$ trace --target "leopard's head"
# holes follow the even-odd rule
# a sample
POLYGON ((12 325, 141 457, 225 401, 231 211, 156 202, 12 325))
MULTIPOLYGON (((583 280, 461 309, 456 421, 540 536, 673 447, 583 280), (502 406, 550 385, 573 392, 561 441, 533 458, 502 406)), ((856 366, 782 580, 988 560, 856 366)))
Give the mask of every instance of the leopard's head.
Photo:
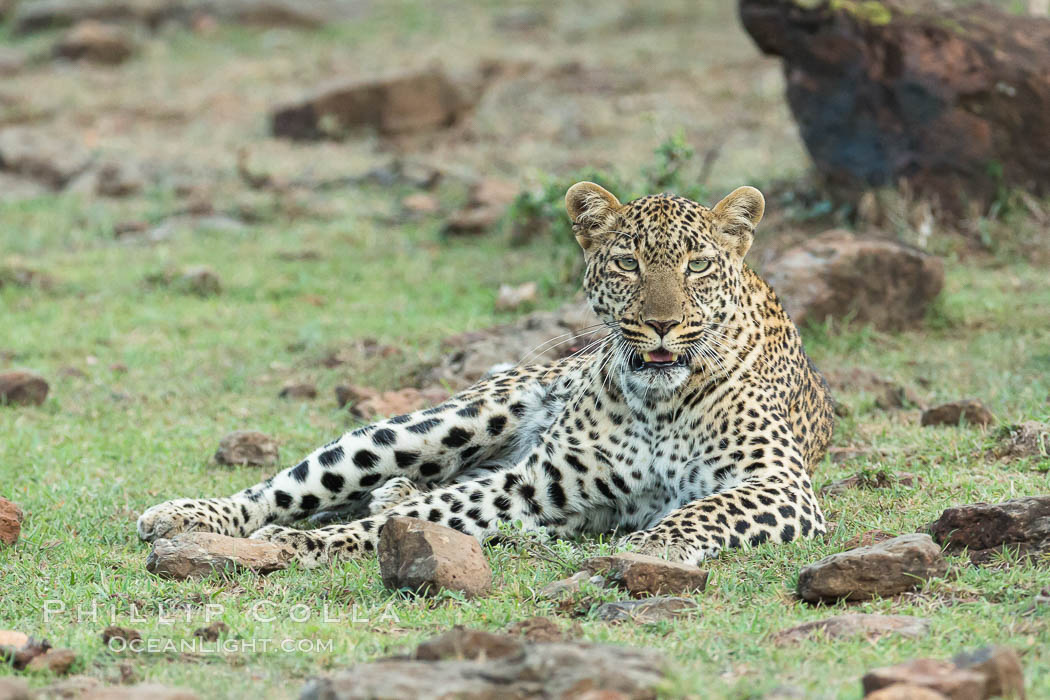
POLYGON ((695 372, 715 372, 726 355, 731 319, 741 300, 743 259, 752 244, 754 230, 764 213, 764 198, 756 188, 740 186, 712 208, 669 194, 650 195, 624 204, 603 188, 588 181, 571 186, 566 195, 566 205, 577 241, 583 249, 586 261, 585 286, 591 306, 599 317, 613 328, 617 337, 613 369, 621 374, 625 388, 634 393, 667 395, 682 387, 695 372))

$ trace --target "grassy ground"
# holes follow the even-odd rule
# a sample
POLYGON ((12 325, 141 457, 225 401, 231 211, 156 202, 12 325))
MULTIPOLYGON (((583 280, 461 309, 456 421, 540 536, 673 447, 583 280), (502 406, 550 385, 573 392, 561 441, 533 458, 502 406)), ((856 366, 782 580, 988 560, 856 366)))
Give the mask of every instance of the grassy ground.
MULTIPOLYGON (((140 511, 169 497, 229 494, 266 476, 260 469, 218 467, 210 460, 219 439, 230 430, 255 427, 279 438, 285 465, 353 425, 335 405, 332 388, 345 380, 391 389, 408 383, 419 366, 437 358, 442 337, 509 319, 491 310, 499 283, 541 282, 541 307, 554 307, 574 290, 566 278, 574 248, 541 240, 516 248, 497 235, 452 242, 440 238, 438 218, 409 222, 397 214, 398 189, 361 188, 309 199, 306 216, 240 188, 231 170, 237 148, 249 142, 257 166, 283 174, 356 172, 388 154, 366 137, 344 143, 294 147, 265 138, 262 116, 269 103, 347 62, 450 54, 457 68, 491 52, 542 62, 546 50, 528 41, 478 36, 471 23, 409 5, 359 24, 314 35, 226 30, 208 40, 185 32, 153 40, 123 74, 87 69, 35 72, 2 86, 58 130, 92 132, 97 142, 162 161, 177 160, 211 189, 219 209, 248 204, 265 215, 236 230, 189 226, 157 245, 116 241, 111 225, 126 218, 156 219, 179 206, 168 182, 128 201, 100 201, 59 194, 0 204, 0 249, 55 278, 50 288, 0 287, 0 368, 32 368, 51 380, 51 395, 41 408, 0 408, 0 494, 21 503, 28 514, 19 546, 0 550, 0 629, 22 630, 78 652, 76 671, 115 682, 131 677, 196 688, 206 697, 244 697, 248 675, 254 696, 293 697, 308 676, 394 652, 458 623, 494 630, 534 614, 550 615, 580 639, 657 647, 673 658, 675 676, 667 696, 750 698, 787 683, 815 698, 858 698, 864 670, 919 656, 943 657, 991 642, 1022 650, 1032 698, 1050 697, 1050 609, 1030 601, 1050 580, 1048 568, 1013 562, 999 569, 975 569, 956 559, 949 576, 901 598, 816 608, 792 597, 798 569, 868 529, 913 532, 954 504, 1048 492, 1046 463, 1000 462, 983 456, 992 434, 973 428, 919 428, 917 410, 884 413, 863 393, 840 395, 852 414, 838 425, 834 444, 869 450, 843 463, 821 465, 816 486, 864 470, 908 471, 921 478, 918 486, 852 491, 824 499, 825 512, 838 525, 828 540, 729 552, 710 563, 711 579, 696 616, 669 624, 611 626, 588 617, 590 603, 615 596, 607 591, 579 601, 580 617, 557 611, 534 593, 602 545, 592 542, 559 546, 564 565, 540 559, 529 547, 510 545, 488 549, 498 582, 494 596, 479 601, 402 599, 382 589, 374 560, 326 569, 170 583, 145 573, 146 547, 133 534, 140 511), (846 611, 912 614, 931 618, 931 634, 919 640, 809 642, 777 648, 766 637, 780 628, 846 611), (222 276, 223 293, 205 298, 146 282, 159 273, 205 262, 222 276), (320 361, 329 351, 366 337, 397 345, 403 353, 328 370, 320 361), (113 622, 177 646, 143 654, 114 653, 98 637, 113 622), (182 649, 177 645, 214 618, 225 622, 241 650, 182 649), (293 378, 316 382, 321 398, 305 402, 278 399, 279 387, 293 378), (306 250, 324 253, 319 259, 289 259, 306 250)), ((479 107, 473 141, 426 144, 427 157, 528 180, 535 171, 614 163, 628 172, 646 160, 661 135, 682 125, 690 143, 726 142, 709 184, 724 189, 755 176, 802 174, 806 164, 781 101, 778 66, 757 57, 733 23, 732 9, 689 4, 663 16, 596 3, 586 20, 557 19, 553 53, 621 73, 647 64, 657 79, 639 94, 584 93, 543 83, 507 88, 479 107), (517 138, 513 118, 543 112, 538 127, 517 138), (710 49, 683 69, 682 49, 710 49), (563 111, 542 111, 537 94, 563 111)), ((866 367, 913 387, 929 402, 978 395, 1003 422, 1050 419, 1050 284, 1044 270, 1015 255, 957 258, 950 238, 935 238, 929 245, 948 253, 946 293, 926 328, 895 335, 837 327, 807 330, 806 345, 821 368, 866 367)), ((770 230, 755 244, 757 256, 782 232, 770 230)), ((35 38, 17 44, 33 50, 47 41, 35 38)))

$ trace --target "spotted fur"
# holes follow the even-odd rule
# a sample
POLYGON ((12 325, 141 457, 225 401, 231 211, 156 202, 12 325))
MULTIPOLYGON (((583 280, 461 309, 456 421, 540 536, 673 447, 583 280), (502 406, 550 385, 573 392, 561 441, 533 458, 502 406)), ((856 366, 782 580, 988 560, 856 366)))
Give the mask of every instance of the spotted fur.
POLYGON ((791 541, 824 533, 824 518, 812 491, 809 473, 825 452, 833 425, 828 388, 805 354, 798 333, 771 289, 743 262, 765 207, 760 192, 740 187, 712 209, 665 193, 622 204, 596 184, 580 182, 568 191, 565 202, 586 259, 585 285, 591 305, 611 333, 589 353, 549 364, 517 367, 497 372, 437 407, 384 420, 348 433, 278 475, 227 498, 170 501, 150 508, 138 520, 138 534, 147 541, 191 529, 274 541, 289 546, 306 567, 373 552, 385 520, 393 516, 419 517, 483 538, 496 532, 499 523, 517 520, 562 536, 618 530, 639 550, 684 562, 699 562, 727 547, 791 541), (354 513, 359 519, 309 530, 292 529, 288 524, 329 511, 354 513))

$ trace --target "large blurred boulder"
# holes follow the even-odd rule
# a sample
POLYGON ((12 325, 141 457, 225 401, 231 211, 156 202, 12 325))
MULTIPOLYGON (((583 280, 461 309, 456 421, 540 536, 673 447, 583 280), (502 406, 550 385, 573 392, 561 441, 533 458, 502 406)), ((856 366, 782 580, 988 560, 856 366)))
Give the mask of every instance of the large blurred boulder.
POLYGON ((764 276, 777 294, 794 322, 800 326, 808 322, 819 323, 829 318, 843 319, 848 317, 859 323, 869 323, 880 329, 897 330, 922 321, 931 303, 943 288, 944 274, 942 261, 920 250, 892 240, 857 236, 845 231, 833 230, 820 235, 786 252, 763 269, 764 276))
POLYGON ((1049 19, 1007 14, 988 5, 947 8, 892 0, 876 2, 851 2, 784 0, 739 0, 742 23, 763 52, 784 58, 788 100, 811 157, 829 184, 848 194, 906 180, 918 195, 936 198, 948 212, 962 213, 972 204, 983 206, 993 199, 1004 184, 1050 194, 1050 31, 1049 19))
POLYGON ((275 136, 303 140, 344 137, 348 131, 362 127, 371 127, 388 136, 448 127, 460 120, 469 106, 460 90, 442 71, 430 69, 424 71, 404 72, 371 78, 333 81, 319 88, 304 99, 275 109, 271 116, 271 128, 275 136))

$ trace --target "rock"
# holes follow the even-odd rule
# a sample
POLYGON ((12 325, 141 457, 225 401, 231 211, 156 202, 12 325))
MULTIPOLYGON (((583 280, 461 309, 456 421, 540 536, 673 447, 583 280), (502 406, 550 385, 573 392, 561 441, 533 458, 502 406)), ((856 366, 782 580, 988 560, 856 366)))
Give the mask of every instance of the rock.
POLYGON ((605 579, 599 575, 595 575, 588 571, 580 571, 567 578, 552 582, 541 589, 538 594, 538 598, 550 600, 560 600, 568 597, 578 592, 585 581, 592 580, 597 584, 604 588, 605 579))
POLYGON ((534 282, 528 282, 521 285, 514 286, 501 283, 494 308, 498 311, 517 311, 525 307, 535 304, 538 296, 538 285, 534 282))
POLYGON ((491 179, 476 182, 471 188, 466 205, 450 217, 442 231, 447 235, 473 235, 490 232, 503 217, 507 209, 517 196, 519 189, 512 183, 491 179))
POLYGON ((133 54, 135 46, 129 34, 120 27, 91 20, 86 20, 79 23, 67 32, 54 47, 53 52, 56 57, 72 60, 83 60, 88 62, 109 65, 117 65, 127 60, 133 54))
POLYGON ((927 534, 908 534, 877 544, 831 555, 805 567, 800 571, 797 588, 799 596, 809 602, 844 600, 866 600, 876 596, 890 596, 914 589, 928 579, 946 575, 948 567, 940 548, 927 534))
POLYGON ((286 568, 292 557, 287 549, 266 541, 235 538, 213 533, 195 532, 186 532, 174 535, 171 539, 162 538, 155 541, 145 564, 148 571, 162 577, 176 579, 207 576, 216 570, 220 571, 230 568, 244 568, 263 574, 286 568))
POLYGON ((699 610, 699 605, 694 601, 689 599, 676 597, 653 597, 639 600, 630 600, 605 603, 598 607, 594 614, 596 618, 603 621, 612 622, 628 621, 639 624, 644 624, 686 616, 699 610))
POLYGON ((517 637, 507 634, 494 633, 457 626, 449 632, 421 643, 415 652, 413 658, 426 661, 437 661, 449 659, 470 660, 498 659, 522 655, 525 649, 525 643, 517 637))
POLYGON ((362 420, 406 414, 431 406, 439 404, 449 398, 449 391, 440 387, 429 387, 421 390, 413 388, 382 392, 371 388, 354 385, 336 386, 336 399, 340 409, 350 403, 350 414, 362 420))
POLYGON ((928 529, 934 540, 942 545, 948 553, 955 554, 967 551, 972 561, 979 564, 988 562, 1005 547, 1014 550, 1023 555, 1036 555, 1050 551, 1050 495, 1013 499, 996 504, 980 503, 957 506, 946 509, 928 529))
POLYGON ((205 627, 194 629, 193 636, 197 637, 209 642, 217 642, 221 637, 229 635, 230 630, 229 626, 221 621, 217 621, 205 627))
POLYGON ((124 628, 117 626, 110 626, 103 630, 101 636, 103 643, 108 645, 112 639, 123 640, 125 643, 142 639, 141 633, 137 630, 129 628, 124 628))
POLYGON ((511 323, 479 331, 460 334, 445 339, 444 344, 451 351, 430 374, 427 380, 458 390, 468 387, 490 372, 493 367, 521 362, 525 364, 549 362, 587 349, 592 342, 606 335, 607 331, 594 315, 585 302, 572 302, 555 311, 531 313, 511 323))
POLYGON ((8 647, 18 649, 26 645, 29 641, 29 637, 23 633, 10 630, 0 630, 0 647, 8 647))
MULTIPOLYGON (((22 510, 17 504, 5 498, 0 497, 0 544, 12 546, 17 542, 20 536, 21 527, 24 517, 22 510)), ((9 645, 10 643, 4 641, 0 636, 0 645, 9 645)))
POLYGON ((176 286, 186 292, 203 297, 212 296, 221 293, 221 282, 218 276, 210 267, 202 265, 185 267, 176 282, 176 286))
POLYGON ((861 547, 866 547, 893 539, 899 535, 879 530, 869 530, 853 537, 846 541, 843 545, 844 550, 855 549, 861 547))
POLYGON ((4 700, 33 700, 36 696, 35 692, 30 692, 28 685, 23 679, 11 677, 0 677, 0 697, 4 700))
POLYGON ((29 671, 47 671, 57 675, 65 675, 76 661, 76 655, 71 649, 49 649, 44 653, 35 657, 27 664, 26 669, 29 671))
POLYGON ((0 288, 8 286, 49 290, 54 286, 54 280, 47 274, 22 262, 19 258, 10 258, 0 266, 0 288))
POLYGON ((901 683, 889 686, 866 695, 864 700, 947 700, 945 695, 927 688, 909 683, 901 683))
POLYGON ((323 27, 327 21, 326 14, 327 4, 316 0, 211 0, 204 3, 201 9, 223 21, 255 26, 277 28, 316 29, 323 27))
POLYGON ((446 527, 419 519, 395 517, 387 521, 381 533, 378 550, 383 585, 392 590, 408 589, 424 595, 433 595, 442 590, 460 591, 469 597, 487 595, 491 589, 492 572, 476 538, 446 527))
POLYGON ((86 694, 102 688, 102 681, 97 678, 79 674, 66 677, 40 689, 38 696, 39 700, 67 700, 74 699, 79 700, 86 694))
MULTIPOLYGON (((139 194, 144 188, 147 182, 140 165, 126 161, 114 161, 105 163, 81 176, 69 186, 69 190, 106 197, 119 198, 139 194)), ((124 235, 130 232, 125 231, 124 235)))
POLYGON ((991 6, 944 6, 937 3, 921 6, 899 0, 863 4, 821 0, 801 4, 792 0, 743 0, 739 7, 743 25, 764 53, 782 57, 787 81, 787 97, 803 139, 819 173, 835 189, 855 199, 865 190, 904 182, 916 198, 935 199, 949 212, 981 211, 1005 189, 1026 189, 1038 196, 1050 193, 1050 163, 1040 155, 1050 151, 1050 113, 1044 107, 1050 100, 1050 20, 1006 12, 991 6))
POLYGON ((821 323, 828 318, 842 319, 849 318, 858 323, 870 324, 881 330, 899 330, 922 322, 932 301, 937 297, 943 287, 944 272, 941 260, 918 249, 893 240, 857 236, 846 231, 832 230, 788 250, 766 268, 766 279, 781 299, 787 312, 796 324, 821 323))
POLYGON ((92 159, 79 145, 62 136, 44 130, 20 127, 0 129, 0 171, 4 171, 37 181, 54 190, 59 190, 89 167, 92 159))
POLYGON ((216 461, 220 464, 232 466, 272 466, 279 463, 279 446, 275 439, 261 432, 241 430, 232 432, 223 437, 214 456, 216 461))
POLYGON ((981 673, 959 668, 949 662, 930 659, 920 659, 894 666, 875 669, 862 676, 862 684, 866 697, 878 690, 898 684, 911 684, 938 692, 952 700, 982 700, 987 697, 985 690, 986 677, 981 673))
POLYGON ((297 382, 292 382, 284 385, 279 393, 279 398, 294 399, 315 399, 318 393, 315 384, 297 382))
POLYGON ((889 488, 895 485, 906 486, 911 486, 915 484, 917 477, 911 473, 903 472, 894 474, 883 471, 872 473, 860 473, 844 478, 823 486, 820 490, 821 496, 840 494, 854 488, 877 489, 889 488))
POLYGON ((833 393, 846 392, 862 392, 874 395, 876 406, 883 410, 890 410, 906 408, 913 406, 922 406, 923 402, 914 391, 868 370, 857 368, 852 368, 847 370, 827 371, 823 373, 833 393))
POLYGON ((0 77, 8 77, 13 76, 19 73, 25 68, 27 61, 26 55, 22 52, 16 49, 9 47, 0 47, 0 77))
POLYGON ((1027 421, 1020 424, 1003 426, 998 432, 998 444, 992 451, 993 456, 999 458, 1020 459, 1028 457, 1033 457, 1044 460, 1050 458, 1050 424, 1033 421, 1027 421))
POLYGON ((966 399, 940 405, 926 410, 922 413, 921 426, 936 426, 945 425, 956 426, 963 422, 970 425, 987 426, 995 423, 995 418, 988 408, 979 400, 973 399, 966 399))
POLYGON ((634 596, 692 593, 703 591, 706 586, 708 572, 697 567, 669 561, 652 556, 631 552, 622 552, 611 556, 589 558, 584 563, 584 568, 591 573, 601 573, 611 582, 630 592, 634 596))
POLYGON ((174 0, 28 0, 20 3, 13 18, 14 33, 24 34, 70 26, 85 21, 144 24, 153 28, 188 11, 187 3, 174 0))
POLYGON ((772 641, 779 645, 795 643, 811 639, 833 639, 864 636, 870 642, 887 635, 898 635, 915 638, 923 636, 927 633, 929 626, 929 619, 907 616, 871 614, 844 614, 821 620, 806 623, 782 630, 772 636, 772 641))
POLYGON ((142 683, 138 685, 101 687, 88 692, 78 697, 77 700, 200 700, 199 696, 188 690, 151 683, 142 683))
POLYGON ((299 140, 311 140, 344 137, 349 130, 370 126, 385 135, 399 135, 448 127, 458 122, 465 114, 467 105, 456 86, 440 70, 428 69, 423 71, 395 73, 373 78, 334 81, 322 86, 302 100, 276 108, 271 114, 271 129, 274 136, 299 140))
POLYGON ((548 618, 536 616, 511 624, 506 628, 506 632, 511 635, 521 636, 531 642, 554 642, 563 641, 564 636, 558 625, 548 618))
POLYGON ((48 395, 49 387, 48 382, 38 375, 29 371, 14 371, 0 372, 0 406, 7 405, 41 405, 48 395))
MULTIPOLYGON (((591 692, 596 697, 654 698, 665 677, 668 661, 656 651, 618 646, 559 642, 532 644, 505 635, 510 641, 499 643, 500 649, 520 648, 518 652, 492 658, 488 654, 426 661, 413 657, 389 659, 355 665, 341 672, 310 681, 300 695, 300 700, 374 700, 378 698, 414 698, 421 700, 468 698, 475 700, 497 700, 505 698, 563 698, 576 700, 591 692)), ((454 633, 463 636, 465 631, 454 633)))
POLYGON ((47 653, 51 648, 50 643, 45 640, 37 640, 17 632, 10 631, 4 633, 10 644, 0 644, 0 663, 8 664, 16 670, 23 670, 37 657, 47 653))
POLYGON ((957 667, 974 671, 984 674, 987 680, 986 687, 986 697, 1000 697, 1024 700, 1026 696, 1023 670, 1018 653, 1011 648, 991 646, 968 653, 962 653, 953 658, 953 662, 957 667))

